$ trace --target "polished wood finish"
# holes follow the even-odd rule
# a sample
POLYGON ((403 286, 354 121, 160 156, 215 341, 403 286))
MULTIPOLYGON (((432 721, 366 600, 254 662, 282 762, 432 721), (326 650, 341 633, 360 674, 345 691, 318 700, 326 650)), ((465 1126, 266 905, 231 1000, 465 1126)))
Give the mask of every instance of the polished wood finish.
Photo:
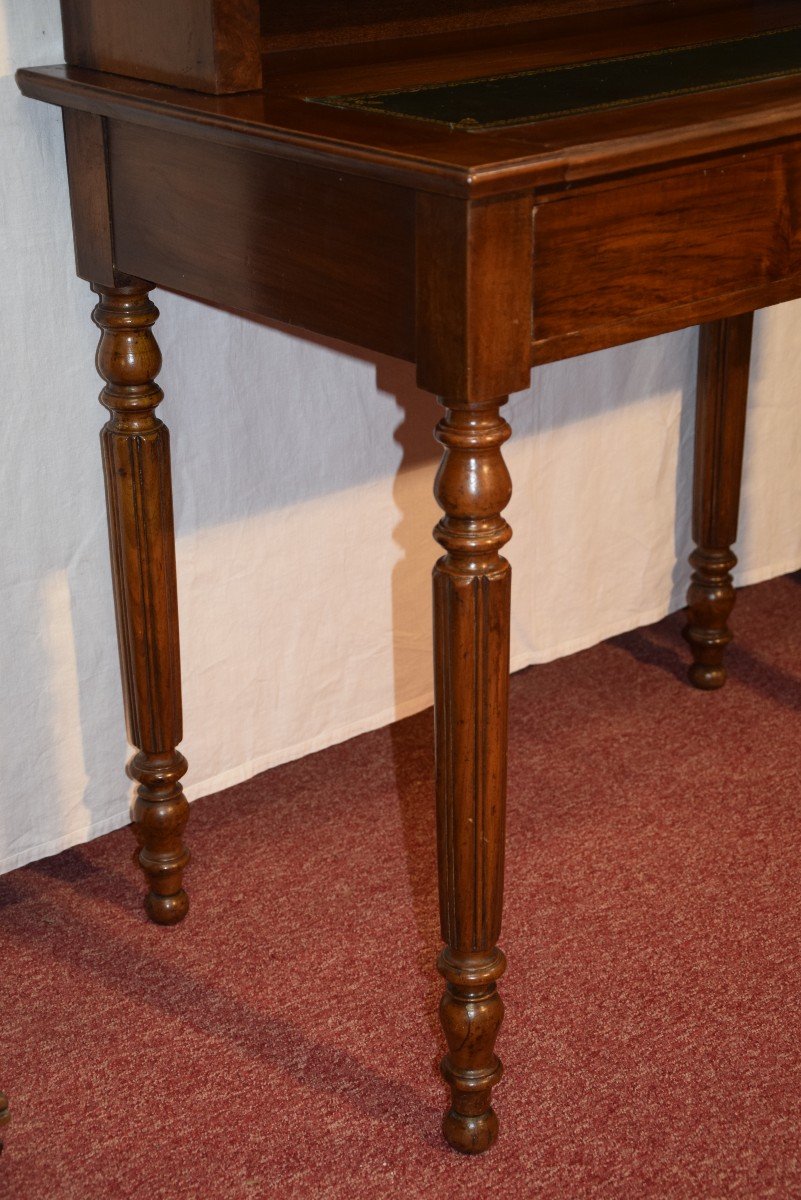
POLYGON ((634 188, 624 185, 592 191, 539 208, 536 221, 537 250, 534 304, 534 341, 537 360, 565 357, 593 342, 594 329, 602 331, 601 342, 630 340, 631 325, 654 318, 651 328, 664 328, 664 317, 678 304, 701 312, 708 303, 719 312, 732 302, 752 309, 772 285, 791 280, 792 293, 801 291, 801 162, 795 147, 787 152, 750 156, 671 174, 661 172, 634 188))
POLYGON ((693 515, 693 537, 697 547, 689 558, 694 571, 688 594, 688 620, 684 632, 694 657, 688 673, 697 689, 712 690, 722 687, 726 679, 724 653, 733 636, 727 624, 736 596, 731 574, 738 561, 731 548, 737 534, 754 313, 746 314, 701 326, 697 393, 693 515))
POLYGON ((437 965, 447 984, 439 1011, 448 1046, 441 1073, 451 1088, 452 1103, 443 1121, 444 1136, 455 1149, 473 1154, 488 1149, 498 1134, 498 1121, 491 1104, 492 1089, 503 1072, 493 1046, 504 1012, 496 984, 506 965, 497 943, 501 922, 503 886, 511 569, 500 553, 512 533, 501 514, 511 496, 511 481, 500 451, 511 430, 499 414, 499 401, 467 406, 448 398, 447 413, 436 433, 445 450, 435 485, 435 496, 444 513, 434 535, 445 551, 434 570, 437 805, 441 930, 445 947, 437 965))
POLYGON ((109 190, 105 123, 102 118, 90 113, 64 109, 63 117, 77 276, 98 285, 115 286, 122 280, 115 266, 109 190))
POLYGON ((472 28, 484 30, 552 17, 629 7, 639 0, 531 0, 514 3, 502 0, 462 0, 456 5, 453 0, 308 0, 281 5, 274 0, 262 0, 262 23, 265 50, 307 48, 311 46, 384 40, 402 37, 458 32, 472 28))
POLYGON ((265 171, 265 158, 255 152, 226 146, 205 146, 193 139, 113 121, 107 124, 117 266, 144 279, 157 273, 161 284, 234 308, 361 344, 406 359, 414 359, 414 267, 415 195, 395 185, 277 160, 265 171), (360 280, 359 288, 346 287, 344 263, 360 280), (231 270, 231 264, 247 260, 247 271, 231 270), (353 221, 358 213, 360 236, 354 237, 353 221))
POLYGON ((417 286, 418 322, 418 377, 422 387, 443 392, 446 414, 436 431, 444 452, 435 483, 435 497, 444 514, 433 535, 446 552, 434 569, 434 617, 438 857, 441 930, 445 947, 437 965, 447 985, 439 1011, 448 1046, 441 1073, 451 1088, 451 1105, 442 1121, 445 1137, 454 1148, 470 1154, 486 1150, 497 1137, 498 1121, 491 1104, 492 1089, 503 1071, 493 1045, 504 1013, 496 983, 506 966, 499 946, 503 885, 511 570, 500 552, 512 533, 502 514, 511 496, 511 481, 500 450, 511 431, 498 412, 509 391, 529 383, 530 277, 517 268, 532 257, 531 201, 525 196, 502 202, 470 204, 455 198, 422 194, 418 200, 417 286))
POLYGON ((291 5, 269 0, 137 0, 134 6, 126 0, 60 0, 67 64, 218 94, 245 92, 262 86, 262 55, 283 51, 457 32, 467 29, 502 29, 512 24, 630 7, 640 0, 494 0, 463 0, 456 6, 452 0, 295 0, 291 5))
POLYGON ((643 6, 644 19, 638 20, 639 7, 559 21, 559 31, 542 38, 532 22, 524 40, 502 45, 482 33, 471 52, 422 49, 415 39, 400 39, 377 61, 353 66, 348 48, 339 50, 341 60, 303 69, 296 55, 288 55, 287 69, 270 73, 268 90, 232 96, 212 96, 70 66, 19 70, 17 80, 25 94, 45 101, 203 140, 256 149, 263 154, 398 183, 405 187, 464 196, 473 200, 529 190, 539 203, 629 177, 642 184, 659 165, 676 173, 679 164, 711 165, 738 153, 763 153, 775 143, 797 142, 801 136, 801 96, 796 78, 781 78, 694 96, 686 96, 477 135, 423 122, 334 109, 306 102, 308 97, 354 92, 576 60, 617 53, 632 53, 719 36, 723 17, 727 37, 797 20, 797 0, 772 0, 771 4, 729 3, 724 7, 678 2, 643 6))
POLYGON ((510 571, 501 551, 511 532, 502 515, 512 487, 500 450, 510 432, 499 411, 505 396, 529 384, 530 366, 703 321, 696 482, 696 577, 690 603, 695 672, 720 681, 727 625, 752 309, 801 295, 801 87, 796 76, 479 133, 437 124, 322 106, 314 98, 455 80, 747 35, 799 21, 797 0, 671 0, 663 3, 545 0, 537 3, 364 0, 265 1, 258 12, 264 88, 229 95, 209 94, 252 84, 252 0, 183 0, 170 6, 107 0, 65 0, 70 62, 84 65, 21 71, 17 79, 25 94, 64 107, 78 271, 98 284, 104 402, 112 413, 104 441, 119 631, 131 738, 141 748, 131 768, 140 785, 137 807, 153 917, 169 922, 185 912, 181 735, 177 629, 167 433, 156 417, 159 356, 151 331, 156 314, 143 279, 231 308, 337 337, 412 361, 421 387, 442 397, 446 413, 436 432, 444 450, 435 490, 443 515, 435 534, 444 552, 434 571, 438 843, 445 992, 440 1013, 448 1047, 442 1070, 452 1094, 443 1129, 454 1148, 484 1151, 497 1135, 492 1090, 502 1071, 494 1046, 503 1010, 498 988, 503 877, 510 571), (249 50, 226 83, 212 48, 244 36, 249 50))
POLYGON ((129 765, 129 772, 139 785, 133 812, 141 842, 139 862, 151 886, 145 903, 150 917, 159 924, 175 924, 187 914, 189 902, 181 880, 189 857, 181 841, 189 810, 180 782, 188 767, 185 758, 175 749, 182 739, 179 644, 168 429, 154 414, 164 394, 154 381, 161 367, 161 356, 151 329, 159 313, 149 298, 149 285, 139 282, 118 289, 98 288, 100 299, 92 317, 102 332, 97 355, 98 372, 106 382, 100 399, 111 415, 101 435, 108 510, 111 557, 128 738, 139 750, 129 765))
POLYGON ((417 375, 420 386, 434 393, 457 397, 473 402, 489 400, 526 387, 530 381, 529 350, 531 319, 531 277, 519 269, 520 263, 530 263, 532 254, 532 206, 530 197, 522 195, 503 202, 469 203, 450 197, 420 193, 417 201, 416 286, 416 343, 417 375))
POLYGON ((259 0, 137 0, 134 5, 125 0, 61 0, 66 60, 69 64, 215 93, 232 93, 261 87, 261 65, 260 14, 259 0))

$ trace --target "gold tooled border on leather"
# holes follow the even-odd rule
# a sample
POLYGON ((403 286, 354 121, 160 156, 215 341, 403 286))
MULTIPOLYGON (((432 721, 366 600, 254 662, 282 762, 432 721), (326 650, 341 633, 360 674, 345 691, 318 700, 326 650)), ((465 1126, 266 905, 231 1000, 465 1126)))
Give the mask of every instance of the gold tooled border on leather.
MULTIPOLYGON (((465 78, 378 91, 320 97, 306 96, 304 101, 342 109, 353 109, 385 116, 448 126, 452 129, 475 132, 522 125, 637 105, 681 95, 689 95, 735 87, 795 74, 786 68, 740 77, 730 82, 715 82, 663 90, 633 98, 572 107, 544 114, 527 115, 495 121, 480 122, 470 117, 454 122, 438 117, 398 112, 382 107, 380 102, 389 96, 417 94, 428 91, 441 91, 460 86, 555 73, 596 66, 662 57, 673 53, 742 43, 801 29, 801 22, 734 38, 717 39, 696 43, 687 43, 634 54, 591 59, 513 72, 465 78)), ((801 61, 796 71, 801 74, 801 61)))

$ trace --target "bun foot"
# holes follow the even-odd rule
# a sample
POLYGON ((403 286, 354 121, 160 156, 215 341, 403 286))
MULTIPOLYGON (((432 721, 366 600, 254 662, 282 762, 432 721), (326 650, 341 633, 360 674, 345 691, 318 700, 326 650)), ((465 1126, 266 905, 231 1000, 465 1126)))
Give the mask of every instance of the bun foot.
POLYGON ((462 1153, 477 1154, 488 1150, 497 1138, 499 1121, 491 1105, 492 1090, 501 1080, 504 1068, 494 1051, 495 1039, 503 1017, 503 1003, 495 985, 505 968, 505 957, 497 946, 485 954, 459 953, 446 946, 437 965, 448 983, 440 1005, 440 1015, 449 1050, 441 1064, 441 1074, 451 1090, 451 1104, 443 1120, 443 1131, 448 1144, 462 1153))
POLYGON ((699 663, 692 663, 687 671, 690 681, 695 688, 706 691, 713 691, 723 687, 727 678, 726 668, 722 666, 710 666, 699 663))
POLYGON ((182 890, 172 896, 162 896, 150 891, 145 900, 145 908, 149 917, 154 923, 165 926, 174 925, 183 920, 189 911, 189 899, 186 891, 182 890))
POLYGON ((473 1116, 462 1114, 452 1109, 444 1115, 442 1128, 445 1139, 452 1148, 463 1154, 479 1154, 488 1150, 497 1139, 499 1124, 495 1110, 490 1108, 480 1114, 473 1116))

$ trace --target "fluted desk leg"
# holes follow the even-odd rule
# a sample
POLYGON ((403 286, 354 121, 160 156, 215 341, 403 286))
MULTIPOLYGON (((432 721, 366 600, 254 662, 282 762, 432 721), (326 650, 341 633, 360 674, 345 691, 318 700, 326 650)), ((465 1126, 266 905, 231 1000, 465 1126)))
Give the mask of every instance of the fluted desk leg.
POLYGON ((693 537, 696 547, 689 559, 694 569, 688 595, 688 621, 683 633, 692 650, 694 660, 689 669, 690 680, 698 689, 713 690, 722 687, 726 679, 724 653, 733 636, 727 623, 736 599, 731 572, 738 561, 731 548, 737 535, 751 347, 754 316, 753 312, 701 326, 697 396, 693 511, 693 537))
POLYGON ((445 514, 434 533, 446 553, 434 570, 437 789, 439 880, 442 935, 445 945, 438 964, 447 986, 439 1012, 449 1048, 441 1067, 453 1097, 443 1124, 445 1137, 455 1149, 473 1154, 487 1149, 497 1137, 498 1121, 491 1104, 492 1087, 501 1079, 502 1066, 493 1048, 504 1010, 496 984, 505 967, 505 958, 496 944, 500 932, 503 880, 509 652, 510 565, 499 553, 512 534, 501 514, 511 495, 511 481, 500 451, 510 432, 495 403, 450 409, 436 432, 445 450, 436 485, 436 497, 445 514))
POLYGON ((110 545, 122 675, 129 740, 140 749, 129 764, 129 772, 139 784, 134 812, 141 844, 139 860, 151 887, 145 904, 150 917, 159 924, 175 924, 187 914, 188 900, 181 879, 189 856, 181 841, 189 810, 180 782, 187 769, 186 761, 176 748, 182 737, 182 726, 175 559, 168 428, 154 414, 164 395, 154 381, 161 367, 161 356, 151 329, 159 314, 144 283, 118 288, 95 287, 101 299, 92 316, 102 333, 97 355, 98 371, 106 383, 100 399, 111 415, 101 434, 108 510, 110 545))

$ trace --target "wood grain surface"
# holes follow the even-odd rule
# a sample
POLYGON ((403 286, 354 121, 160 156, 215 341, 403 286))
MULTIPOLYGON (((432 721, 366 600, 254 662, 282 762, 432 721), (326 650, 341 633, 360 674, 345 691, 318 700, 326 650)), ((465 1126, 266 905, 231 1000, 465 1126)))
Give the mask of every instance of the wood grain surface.
POLYGON ((164 396, 155 381, 161 366, 161 355, 151 329, 159 314, 149 297, 149 285, 139 282, 119 289, 97 288, 100 298, 92 317, 102 332, 97 354, 97 368, 105 383, 100 399, 111 415, 101 435, 118 637, 128 738, 138 751, 129 765, 129 773, 139 784, 133 813, 141 843, 139 861, 151 886, 145 903, 150 917, 159 924, 174 924, 185 917, 189 902, 181 882, 189 857, 181 841, 189 810, 180 782, 188 767, 177 747, 183 737, 174 533, 168 429, 154 413, 164 396))
POLYGON ((261 86, 260 8, 257 0, 137 0, 134 5, 125 0, 61 0, 66 60, 69 64, 216 93, 244 91, 261 86))
POLYGON ((251 151, 215 145, 114 121, 109 126, 110 185, 114 206, 115 261, 120 269, 204 299, 353 342, 406 359, 414 359, 414 193, 390 184, 269 159, 251 151))
POLYGON ((676 305, 701 306, 719 298, 724 309, 726 297, 787 281, 801 295, 801 151, 796 147, 783 153, 754 155, 677 174, 639 180, 636 188, 623 184, 539 207, 535 227, 534 341, 541 356, 560 357, 547 346, 552 340, 558 347, 578 331, 591 337, 592 330, 644 319, 646 314, 669 313, 676 305))

